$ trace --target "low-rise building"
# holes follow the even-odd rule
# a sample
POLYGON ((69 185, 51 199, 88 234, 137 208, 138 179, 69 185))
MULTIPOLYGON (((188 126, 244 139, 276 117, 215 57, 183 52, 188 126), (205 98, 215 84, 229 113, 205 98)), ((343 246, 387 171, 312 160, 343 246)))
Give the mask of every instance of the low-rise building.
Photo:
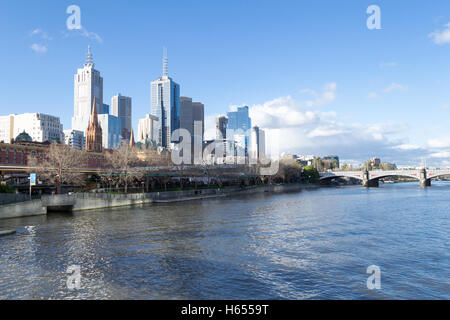
POLYGON ((63 126, 60 121, 59 117, 49 115, 40 113, 24 113, 26 114, 11 115, 0 117, 0 140, 7 144, 15 137, 16 137, 21 133, 25 131, 32 137, 33 141, 40 142, 62 142, 64 139, 63 126))
POLYGON ((84 132, 76 130, 64 130, 64 132, 65 144, 71 147, 76 150, 84 150, 85 148, 85 141, 84 132))

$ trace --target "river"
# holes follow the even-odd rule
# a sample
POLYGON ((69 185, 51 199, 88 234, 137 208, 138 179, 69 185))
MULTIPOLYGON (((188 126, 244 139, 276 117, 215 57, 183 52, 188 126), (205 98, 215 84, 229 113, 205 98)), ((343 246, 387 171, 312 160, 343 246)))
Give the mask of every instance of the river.
POLYGON ((163 204, 66 214, 54 214, 47 216, 0 221, 0 229, 18 229, 17 234, 0 238, 0 299, 450 299, 450 182, 433 182, 432 188, 422 189, 415 183, 384 185, 377 189, 364 189, 360 187, 323 188, 291 193, 246 195, 173 204, 163 204), (377 265, 381 271, 381 290, 369 290, 366 285, 367 267, 377 265), (81 273, 81 289, 69 290, 67 286, 68 266, 79 266, 81 273))

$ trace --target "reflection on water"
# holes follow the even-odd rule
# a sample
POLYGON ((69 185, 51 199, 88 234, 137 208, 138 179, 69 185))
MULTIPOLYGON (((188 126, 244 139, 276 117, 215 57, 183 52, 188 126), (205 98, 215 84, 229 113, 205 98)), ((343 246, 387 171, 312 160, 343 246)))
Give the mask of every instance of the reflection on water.
POLYGON ((415 184, 391 185, 368 190, 357 187, 331 188, 276 195, 265 194, 183 203, 77 213, 71 215, 59 214, 42 217, 0 221, 0 229, 18 228, 17 235, 0 238, 0 299, 307 299, 321 299, 450 298, 449 214, 450 210, 450 184, 435 182, 432 188, 421 189, 415 184), (382 271, 382 290, 371 291, 366 288, 367 267, 374 264, 380 266, 382 271), (66 269, 72 265, 80 265, 82 274, 81 291, 69 291, 66 285, 66 269))

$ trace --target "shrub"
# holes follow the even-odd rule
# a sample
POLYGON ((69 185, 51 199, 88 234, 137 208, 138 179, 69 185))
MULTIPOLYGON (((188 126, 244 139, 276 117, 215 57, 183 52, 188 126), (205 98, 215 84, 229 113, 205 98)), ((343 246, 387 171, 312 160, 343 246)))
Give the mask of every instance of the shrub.
POLYGON ((14 193, 14 188, 10 187, 12 186, 4 185, 0 185, 0 193, 14 193))

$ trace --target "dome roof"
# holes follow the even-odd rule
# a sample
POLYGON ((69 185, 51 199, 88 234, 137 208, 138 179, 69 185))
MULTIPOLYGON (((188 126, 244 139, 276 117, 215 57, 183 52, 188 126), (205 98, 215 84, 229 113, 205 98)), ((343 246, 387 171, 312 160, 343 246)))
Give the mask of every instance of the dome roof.
POLYGON ((31 142, 33 141, 31 137, 31 136, 24 131, 25 132, 23 132, 17 136, 15 140, 18 141, 24 141, 31 142))

